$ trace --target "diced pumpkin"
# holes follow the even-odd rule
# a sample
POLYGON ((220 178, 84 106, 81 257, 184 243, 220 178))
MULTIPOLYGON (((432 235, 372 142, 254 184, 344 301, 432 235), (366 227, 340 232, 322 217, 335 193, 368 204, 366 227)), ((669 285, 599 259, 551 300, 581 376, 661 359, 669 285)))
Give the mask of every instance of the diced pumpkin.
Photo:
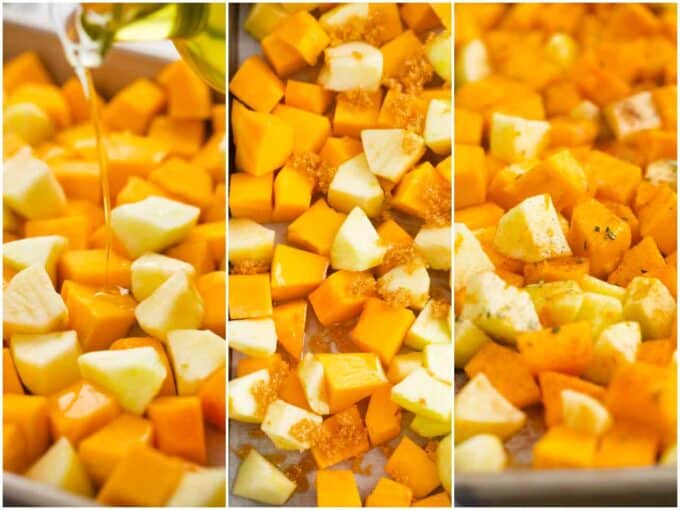
POLYGON ((421 498, 427 495, 440 485, 439 475, 435 463, 422 448, 407 437, 403 437, 385 465, 385 472, 389 474, 394 479, 407 486, 413 491, 413 495, 417 498, 421 498))

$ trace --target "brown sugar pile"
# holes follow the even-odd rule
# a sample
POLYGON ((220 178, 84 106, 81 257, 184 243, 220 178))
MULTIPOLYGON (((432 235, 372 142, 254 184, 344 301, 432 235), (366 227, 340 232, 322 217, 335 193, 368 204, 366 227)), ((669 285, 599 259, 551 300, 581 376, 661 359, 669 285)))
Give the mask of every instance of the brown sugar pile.
POLYGON ((335 174, 336 170, 335 166, 330 165, 318 155, 315 153, 307 151, 303 152, 296 152, 291 155, 286 165, 299 172, 309 179, 313 187, 326 194, 331 182, 335 174))
POLYGON ((345 23, 341 25, 327 28, 327 32, 330 39, 330 46, 336 46, 348 42, 362 41, 374 46, 379 46, 384 42, 385 26, 384 16, 382 12, 370 9, 368 18, 365 18, 356 16, 351 18, 345 23))
POLYGON ((260 260, 250 260, 248 259, 232 263, 231 272, 232 274, 249 275, 256 274, 260 274, 268 272, 270 268, 270 263, 266 261, 260 260))

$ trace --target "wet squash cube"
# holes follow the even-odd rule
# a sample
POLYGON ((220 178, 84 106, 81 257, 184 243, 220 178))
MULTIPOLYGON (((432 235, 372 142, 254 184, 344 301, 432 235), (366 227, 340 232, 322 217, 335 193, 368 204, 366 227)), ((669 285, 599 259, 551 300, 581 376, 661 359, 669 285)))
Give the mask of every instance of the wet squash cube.
POLYGON ((270 279, 269 273, 263 274, 241 275, 229 275, 229 314, 231 319, 243 319, 250 318, 267 317, 272 315, 272 309, 270 279))

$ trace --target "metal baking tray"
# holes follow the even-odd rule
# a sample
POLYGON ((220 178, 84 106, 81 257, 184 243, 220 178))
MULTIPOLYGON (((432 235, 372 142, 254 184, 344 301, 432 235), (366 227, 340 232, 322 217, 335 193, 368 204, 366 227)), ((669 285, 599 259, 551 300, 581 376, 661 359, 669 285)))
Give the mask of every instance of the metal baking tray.
MULTIPOLYGON (((25 24, 3 20, 3 58, 5 62, 24 51, 30 50, 36 52, 57 83, 62 83, 74 74, 64 55, 59 39, 52 31, 25 24)), ((134 79, 139 77, 154 78, 169 61, 165 58, 159 58, 149 53, 136 51, 129 44, 125 48, 114 47, 102 67, 92 72, 97 90, 103 97, 110 97, 134 79)), ((19 475, 3 472, 3 506, 54 506, 59 507, 82 506, 97 506, 94 500, 83 498, 30 480, 19 475)), ((206 427, 206 438, 209 464, 215 466, 225 466, 225 434, 211 427, 206 427)))

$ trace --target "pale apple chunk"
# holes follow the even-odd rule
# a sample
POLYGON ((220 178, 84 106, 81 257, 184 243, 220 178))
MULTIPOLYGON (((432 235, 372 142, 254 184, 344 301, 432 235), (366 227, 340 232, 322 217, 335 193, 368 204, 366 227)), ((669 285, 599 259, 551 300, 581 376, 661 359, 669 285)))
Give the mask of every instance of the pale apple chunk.
POLYGON ((319 22, 324 29, 341 27, 347 23, 356 19, 367 19, 369 16, 369 3, 349 3, 347 4, 341 4, 330 9, 319 17, 319 22))
POLYGON ((327 394, 324 365, 309 351, 298 365, 297 372, 310 408, 315 413, 319 415, 326 415, 330 413, 330 408, 327 394))
POLYGON ((486 342, 491 341, 491 339, 483 330, 479 328, 470 320, 463 319, 455 322, 454 329, 454 359, 456 368, 463 368, 468 362, 486 342))
POLYGON ((277 336, 274 321, 270 318, 261 318, 259 319, 253 319, 231 320, 228 323, 229 334, 228 335, 229 347, 235 350, 243 353, 251 357, 262 358, 270 356, 276 351, 277 341, 277 336))
POLYGON ((364 42, 354 41, 327 48, 325 52, 324 64, 318 74, 318 83, 326 89, 340 92, 359 89, 359 90, 374 91, 380 87, 383 71, 383 56, 380 50, 364 42))
POLYGON ((584 100, 580 102, 570 110, 569 115, 572 118, 579 120, 584 120, 601 121, 601 113, 600 109, 597 105, 592 102, 587 100, 584 100))
POLYGON ((426 42, 425 47, 425 54, 439 77, 443 80, 447 82, 451 80, 452 41, 450 32, 442 32, 426 42))
POLYGON ((584 275, 579 282, 584 291, 595 293, 616 298, 623 302, 624 296, 625 298, 626 289, 617 285, 612 284, 605 281, 589 275, 584 275))
POLYGON ((446 155, 451 153, 452 134, 453 126, 451 101, 442 99, 432 99, 429 104, 426 116, 424 135, 425 144, 435 153, 441 155, 446 155))
POLYGON ((288 17, 290 13, 284 9, 282 4, 266 3, 253 4, 249 12, 248 16, 244 22, 243 27, 249 34, 259 41, 271 33, 282 20, 288 17))
POLYGON ((452 436, 449 434, 439 442, 436 452, 436 465, 441 484, 448 493, 451 494, 452 476, 452 436))
POLYGON ((147 298, 138 304, 135 310, 135 315, 140 326, 145 332, 154 337, 165 340, 169 331, 177 329, 194 329, 199 328, 203 320, 204 308, 200 295, 186 273, 180 271, 174 274, 161 285, 147 298))
POLYGON ((469 281, 466 290, 461 319, 471 320, 478 327, 491 336, 506 343, 515 344, 517 335, 522 332, 539 330, 541 326, 533 303, 528 293, 509 285, 493 272, 485 272, 474 276, 469 281))
POLYGON ((33 103, 27 102, 10 104, 4 109, 3 116, 3 130, 4 134, 14 133, 29 144, 33 146, 37 146, 42 142, 49 140, 54 135, 54 125, 49 116, 40 107, 33 103))
POLYGON ((331 266, 335 269, 342 269, 352 271, 363 271, 373 268, 381 263, 386 251, 386 247, 382 245, 380 238, 375 228, 361 208, 355 207, 345 219, 336 235, 331 248, 331 266))
POLYGON ((434 227, 422 226, 418 232, 414 240, 415 247, 419 254, 423 256, 427 264, 431 269, 448 271, 451 267, 451 229, 449 226, 441 227, 434 227))
POLYGON ((66 205, 66 198, 63 190, 53 173, 43 161, 37 158, 33 157, 29 149, 22 149, 12 158, 4 162, 3 179, 3 195, 4 203, 21 216, 30 220, 51 218, 59 216, 63 213, 66 205))
POLYGON ((422 367, 423 367, 423 356, 422 352, 407 352, 409 353, 398 354, 393 357, 388 368, 387 377, 390 383, 394 385, 400 382, 408 376, 412 372, 422 367))
POLYGON ((663 466, 673 466, 677 465, 677 444, 674 443, 666 448, 667 449, 663 452, 659 461, 659 464, 663 466))
POLYGON ((453 365, 451 345, 449 343, 445 344, 432 344, 426 345, 423 351, 424 357, 424 366, 432 376, 440 380, 449 384, 453 384, 453 365))
POLYGON ((620 300, 614 297, 586 291, 583 295, 583 303, 576 317, 576 321, 586 320, 590 321, 593 334, 593 338, 597 338, 604 329, 610 325, 619 322, 623 320, 623 308, 620 300))
POLYGON ((175 273, 180 272, 184 272, 188 277, 193 278, 195 274, 195 270, 192 265, 181 260, 154 253, 148 253, 143 255, 134 261, 131 266, 131 282, 133 295, 138 302, 142 301, 148 297, 175 273))
POLYGON ((232 495, 249 499, 267 505, 283 505, 290 497, 296 489, 296 484, 287 477, 254 449, 251 449, 244 461, 239 466, 233 486, 232 495))
POLYGON ((136 258, 147 252, 159 252, 183 240, 189 232, 197 223, 200 213, 200 208, 162 197, 153 196, 137 202, 121 205, 113 209, 111 215, 111 226, 114 233, 131 257, 136 258))
POLYGON ((666 159, 664 160, 659 160, 651 162, 648 164, 645 170, 645 179, 655 184, 669 184, 674 190, 677 184, 677 160, 666 159))
POLYGON ((670 336, 673 328, 673 322, 676 311, 676 303, 666 286, 657 278, 642 277, 638 276, 632 279, 627 288, 623 304, 623 315, 625 319, 639 321, 643 339, 653 339, 666 338, 670 336))
POLYGON ((204 382, 215 372, 225 366, 226 360, 226 348, 224 339, 209 330, 196 330, 186 329, 184 330, 176 330, 169 332, 167 339, 168 352, 173 366, 178 395, 184 396, 196 394, 204 382))
POLYGON ((166 506, 173 507, 224 507, 226 502, 226 472, 224 468, 202 468, 195 471, 185 471, 179 484, 172 495, 166 503, 166 506))
POLYGON ((454 223, 454 255, 455 259, 454 272, 454 290, 457 292, 466 286, 468 279, 473 275, 487 271, 493 271, 495 268, 493 263, 489 258, 476 237, 464 223, 454 223))
POLYGON ((92 497, 94 493, 92 484, 74 448, 66 437, 61 437, 31 466, 25 474, 27 478, 65 491, 85 497, 92 497))
POLYGON ((598 384, 608 385, 617 369, 624 365, 635 361, 641 340, 641 333, 639 323, 632 321, 615 323, 609 326, 602 331, 594 344, 592 360, 582 376, 598 384))
POLYGON ((368 166, 372 173, 394 182, 398 182, 403 176, 423 155, 425 151, 425 143, 422 137, 403 129, 366 129, 361 132, 361 141, 368 166))
POLYGON ((481 39, 475 39, 470 41, 462 47, 456 56, 456 67, 455 71, 457 84, 460 85, 481 80, 491 74, 491 68, 486 47, 484 43, 481 39))
POLYGON ((649 129, 655 129, 661 127, 661 119, 655 105, 651 92, 647 91, 643 91, 634 95, 608 105, 604 111, 605 118, 608 124, 618 139, 623 139, 637 132, 649 129))
POLYGON ((139 347, 129 349, 98 351, 83 354, 77 359, 82 378, 109 391, 124 409, 138 416, 143 414, 151 401, 158 393, 167 374, 166 369, 157 351, 151 347, 139 347))
POLYGON ((229 222, 228 230, 229 234, 229 261, 232 263, 239 263, 247 261, 257 261, 266 263, 271 261, 273 255, 275 236, 275 231, 265 227, 252 220, 243 218, 237 219, 231 218, 229 222))
POLYGON ((526 415, 514 406, 501 394, 494 387, 484 373, 478 373, 468 382, 456 396, 455 400, 454 423, 456 441, 460 442, 476 435, 485 433, 497 436, 501 439, 506 439, 515 434, 525 423, 526 415))
POLYGON ((358 206, 370 217, 374 217, 380 212, 384 199, 384 192, 376 176, 371 171, 365 154, 361 153, 339 165, 329 186, 327 198, 329 205, 341 212, 348 213, 358 206))
POLYGON ((563 32, 559 32, 551 35, 546 42, 545 47, 546 54, 553 62, 566 69, 575 59, 577 52, 577 45, 574 39, 569 35, 563 32))
POLYGON ((608 430, 613 423, 611 415, 605 406, 596 399, 586 394, 565 388, 561 393, 562 414, 564 425, 571 429, 588 434, 599 436, 608 430))
POLYGON ((425 368, 420 368, 411 373, 403 380, 391 389, 391 399, 401 407, 423 417, 439 421, 446 421, 451 419, 451 404, 452 400, 451 385, 443 382, 431 376, 425 368))
POLYGON ((30 237, 9 242, 3 244, 3 260, 4 264, 14 269, 19 271, 28 267, 37 265, 44 267, 53 283, 56 283, 56 276, 57 264, 62 253, 66 248, 68 243, 65 237, 58 235, 30 237))
POLYGON ((261 423, 267 410, 262 408, 256 397, 256 392, 258 388, 265 388, 270 382, 270 374, 268 369, 264 368, 240 377, 235 378, 230 380, 228 384, 229 418, 235 420, 248 423, 261 423))
POLYGON ((309 437, 310 428, 318 427, 322 422, 322 417, 281 400, 277 399, 269 405, 261 426, 262 430, 272 441, 277 448, 285 450, 297 450, 302 451, 311 448, 311 437, 309 437), (296 433, 295 426, 301 427, 296 433))
POLYGON ((445 435, 451 432, 451 420, 443 421, 439 421, 424 417, 420 415, 415 415, 409 426, 411 430, 412 430, 422 437, 431 438, 445 435))
POLYGON ((405 345, 414 349, 421 350, 430 344, 450 344, 451 340, 451 334, 448 321, 448 317, 438 316, 435 304, 429 300, 420 312, 407 333, 405 340, 405 345))
POLYGON ((539 317, 543 318, 550 326, 557 326, 567 324, 575 321, 578 314, 582 307, 584 298, 584 294, 577 282, 570 280, 558 281, 528 285, 524 289, 530 296, 539 317))
POLYGON ((531 196, 508 211, 501 218, 497 226, 494 241, 494 246, 502 255, 525 262, 537 262, 552 258, 571 255, 572 253, 562 228, 551 198, 549 194, 531 196))
POLYGON ((42 266, 31 266, 21 271, 14 276, 4 290, 3 313, 3 333, 6 338, 17 333, 46 333, 61 329, 67 320, 67 310, 62 298, 55 290, 48 274, 42 266))
POLYGON ((489 434, 478 434, 467 439, 456 446, 454 451, 455 473, 497 473, 502 472, 508 463, 508 459, 502 442, 497 436, 489 434))
POLYGON ((501 113, 493 113, 491 120, 490 143, 490 154, 504 161, 517 163, 537 158, 549 142, 550 123, 546 121, 530 120, 501 113))
POLYGON ((401 265, 393 268, 379 278, 378 283, 379 292, 384 295, 397 294, 404 297, 404 305, 416 309, 422 309, 429 300, 430 278, 428 271, 423 265, 418 264, 413 267, 406 265, 401 265))
POLYGON ((75 331, 41 334, 17 334, 12 336, 10 343, 12 355, 16 368, 23 383, 33 394, 42 395, 50 395, 57 392, 75 382, 79 379, 80 375, 78 364, 78 358, 81 353, 80 345, 75 331))

